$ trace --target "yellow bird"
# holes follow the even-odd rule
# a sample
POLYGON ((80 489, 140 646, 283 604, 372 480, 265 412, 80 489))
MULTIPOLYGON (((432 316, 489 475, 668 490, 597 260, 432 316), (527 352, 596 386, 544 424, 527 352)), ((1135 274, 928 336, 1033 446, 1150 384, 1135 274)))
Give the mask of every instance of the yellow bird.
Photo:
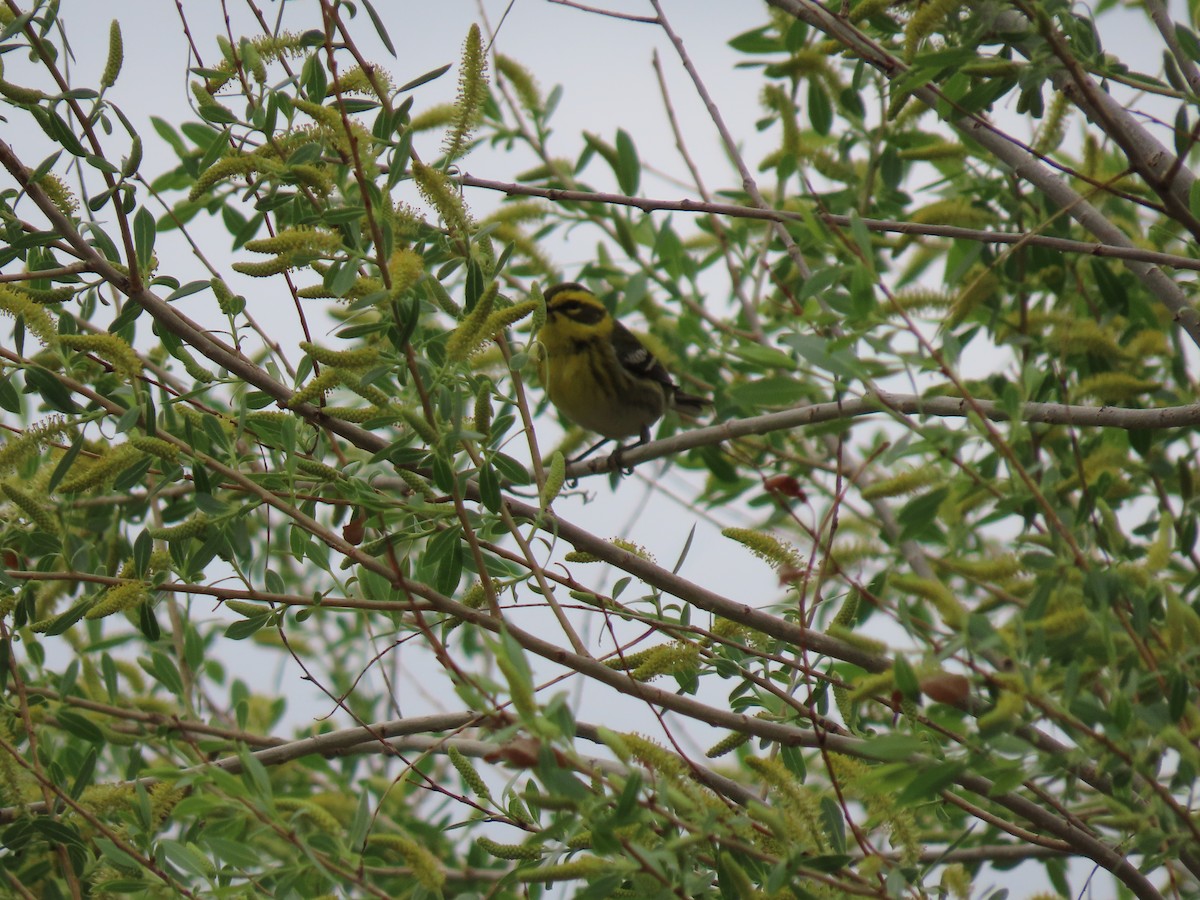
POLYGON ((637 436, 633 447, 650 441, 650 426, 672 408, 687 416, 699 415, 710 402, 681 390, 658 359, 627 328, 612 317, 602 302, 588 288, 576 283, 560 283, 545 291, 547 318, 537 335, 547 354, 544 382, 549 399, 566 417, 581 426, 600 435, 604 438, 574 460, 582 459, 607 441, 637 436))

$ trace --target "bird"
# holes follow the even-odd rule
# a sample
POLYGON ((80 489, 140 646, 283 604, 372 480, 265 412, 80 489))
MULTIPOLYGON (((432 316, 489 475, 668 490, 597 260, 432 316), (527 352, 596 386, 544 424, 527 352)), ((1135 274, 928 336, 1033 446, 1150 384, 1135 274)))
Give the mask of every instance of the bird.
POLYGON ((672 408, 686 417, 695 417, 711 404, 707 399, 683 391, 656 357, 621 322, 617 321, 594 293, 580 283, 568 282, 554 285, 545 291, 546 319, 536 335, 546 354, 543 383, 551 403, 568 419, 603 438, 571 461, 577 463, 611 439, 619 443, 613 455, 619 461, 621 452, 650 441, 650 426, 672 408), (639 439, 625 447, 619 442, 634 435, 639 439))

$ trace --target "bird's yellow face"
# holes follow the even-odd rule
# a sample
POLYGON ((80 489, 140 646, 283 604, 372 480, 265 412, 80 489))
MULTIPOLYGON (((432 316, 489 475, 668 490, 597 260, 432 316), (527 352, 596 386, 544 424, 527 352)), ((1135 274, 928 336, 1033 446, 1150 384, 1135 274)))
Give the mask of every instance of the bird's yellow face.
POLYGON ((609 339, 613 329, 613 320, 603 303, 585 288, 577 284, 569 283, 553 287, 546 293, 547 313, 546 321, 537 335, 549 357, 561 356, 579 352, 591 341, 609 339))

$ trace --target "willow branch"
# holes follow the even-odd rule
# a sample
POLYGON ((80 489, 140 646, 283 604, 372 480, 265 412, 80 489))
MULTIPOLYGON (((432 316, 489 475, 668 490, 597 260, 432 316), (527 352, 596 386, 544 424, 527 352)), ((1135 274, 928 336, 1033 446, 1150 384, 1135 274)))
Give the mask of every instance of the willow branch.
POLYGON ((946 397, 925 397, 873 391, 860 398, 813 404, 741 419, 733 419, 706 427, 684 431, 667 438, 624 450, 617 462, 611 457, 599 457, 572 464, 567 471, 569 477, 575 478, 609 472, 616 468, 615 462, 628 466, 743 437, 768 434, 831 421, 851 419, 881 413, 911 414, 949 418, 964 418, 975 412, 992 421, 1018 420, 1038 424, 1120 428, 1126 430, 1156 430, 1200 425, 1200 403, 1169 407, 1149 408, 1098 407, 1040 402, 1026 402, 1015 415, 995 401, 946 397))
MULTIPOLYGON (((1146 263, 1169 268, 1200 271, 1200 259, 1144 249, 1130 245, 1080 241, 1029 233, 996 231, 955 226, 860 217, 859 222, 870 231, 906 235, 920 235, 1001 245, 1016 245, 1044 247, 1060 252, 1146 263)), ((513 196, 534 196, 554 202, 587 202, 635 207, 644 211, 676 211, 778 222, 807 220, 806 213, 686 199, 672 200, 630 196, 614 193, 542 188, 517 183, 496 181, 463 174, 457 180, 464 186, 496 191, 513 196)), ((815 211, 811 215, 830 226, 851 227, 852 217, 815 211)))

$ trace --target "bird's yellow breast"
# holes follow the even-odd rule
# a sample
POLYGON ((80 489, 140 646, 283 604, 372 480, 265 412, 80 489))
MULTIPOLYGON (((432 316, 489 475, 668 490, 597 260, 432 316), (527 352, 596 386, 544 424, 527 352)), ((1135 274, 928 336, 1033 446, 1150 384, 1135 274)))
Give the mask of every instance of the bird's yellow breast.
POLYGON ((607 342, 567 342, 547 347, 546 374, 546 389, 552 403, 572 421, 606 438, 619 439, 637 435, 663 415, 666 407, 666 398, 660 385, 645 379, 636 379, 624 370, 607 342))

